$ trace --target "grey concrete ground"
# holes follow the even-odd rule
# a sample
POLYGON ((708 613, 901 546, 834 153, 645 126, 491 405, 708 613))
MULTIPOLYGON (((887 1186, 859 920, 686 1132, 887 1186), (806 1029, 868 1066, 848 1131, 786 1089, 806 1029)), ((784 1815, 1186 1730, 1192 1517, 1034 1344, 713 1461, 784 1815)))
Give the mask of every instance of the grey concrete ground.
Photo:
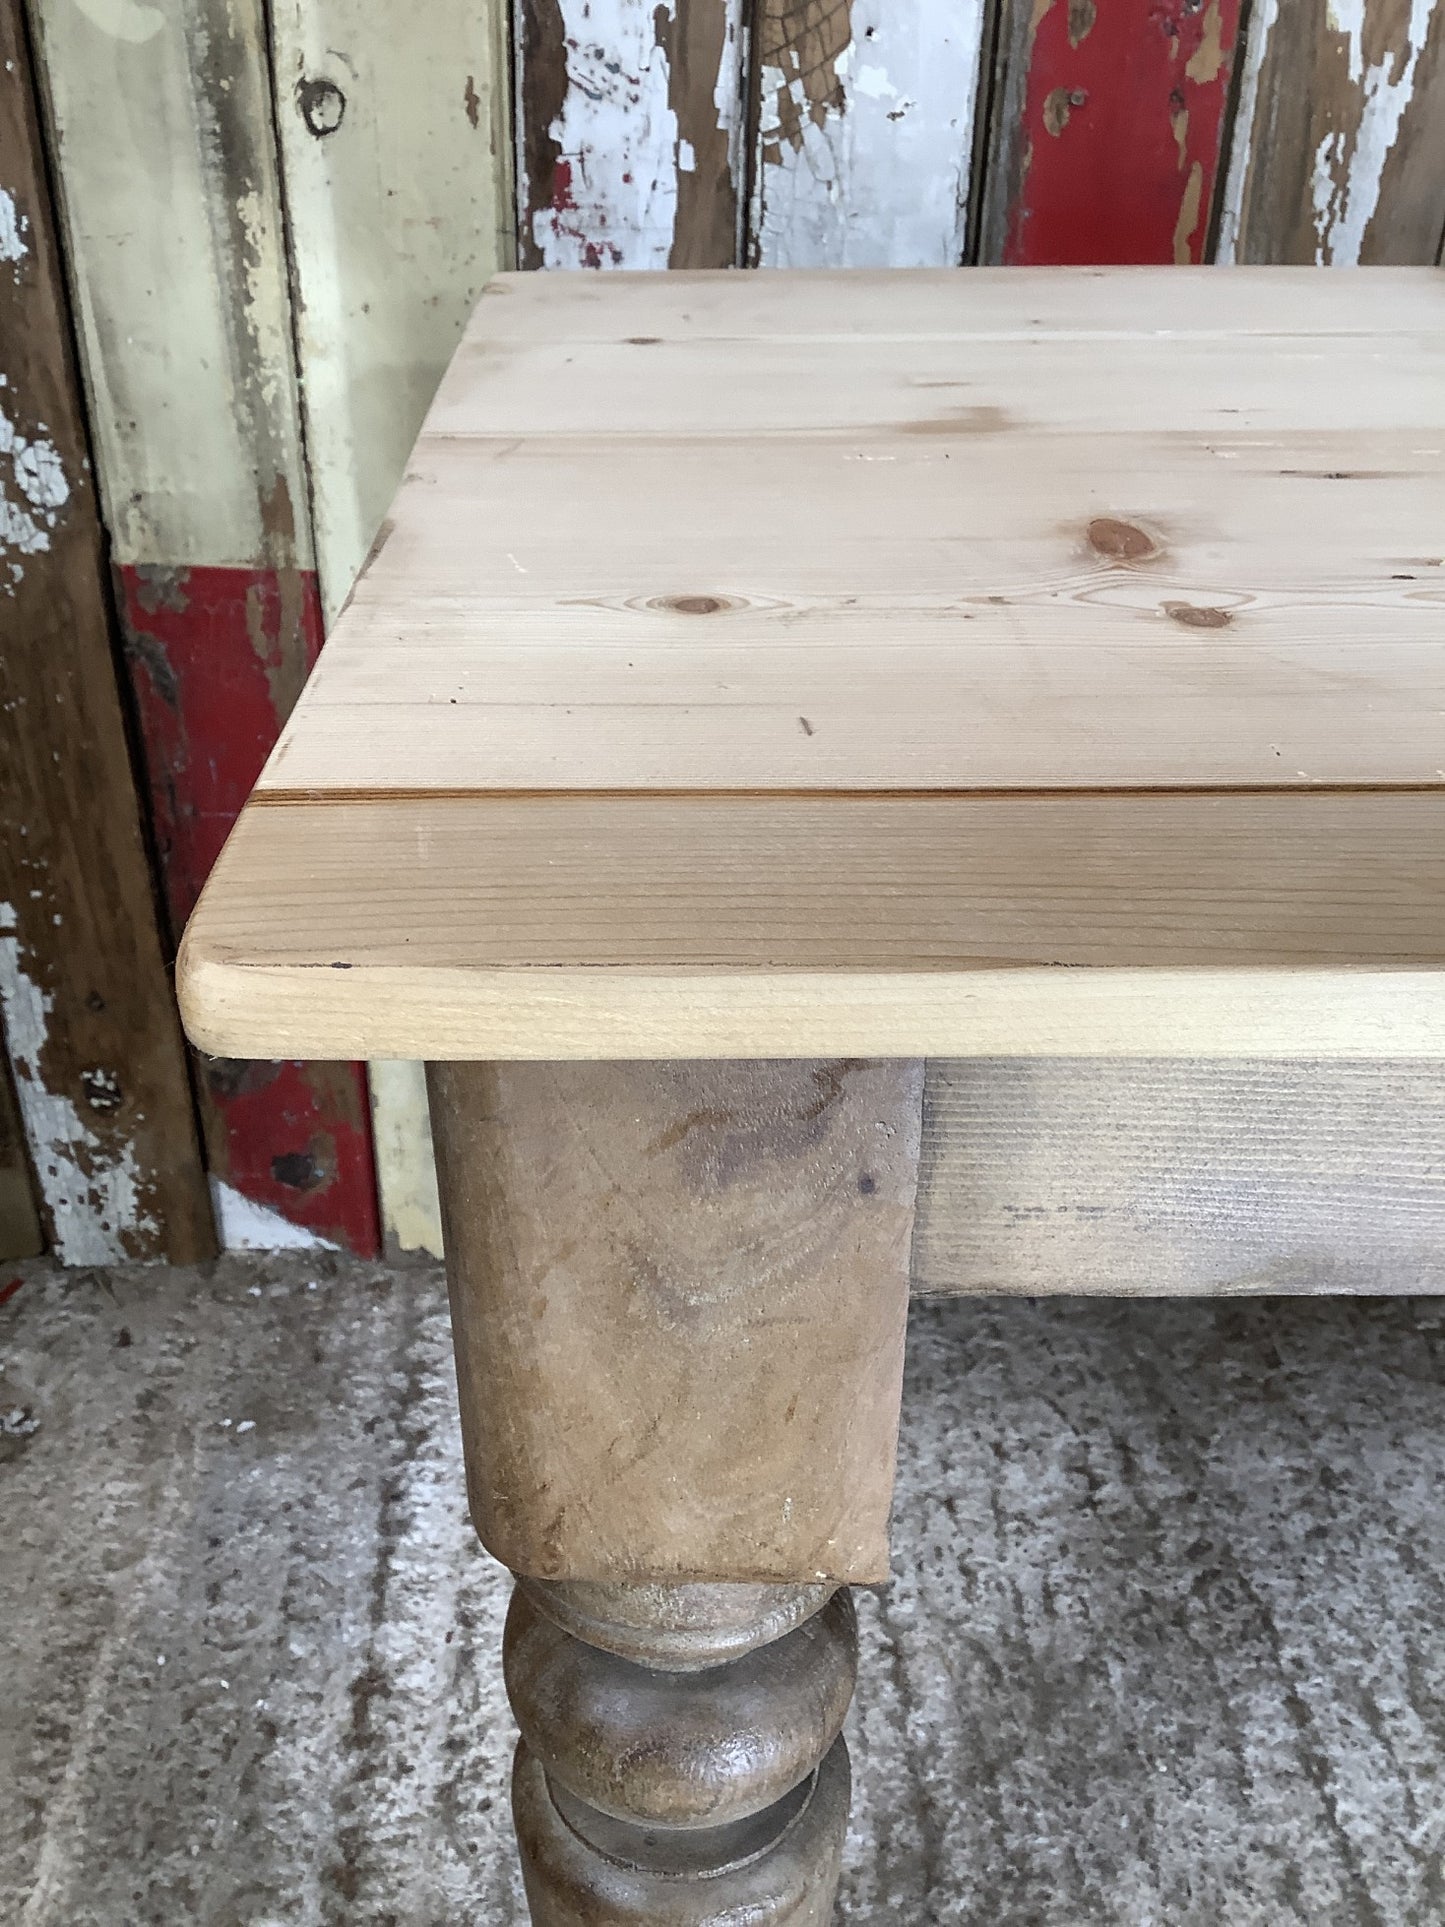
MULTIPOLYGON (((891 1588, 863 1598, 864 1669, 850 1734, 858 1786, 839 1920, 1014 1927, 1424 1926, 1445 1920, 1445 1396, 1445 1306, 1425 1301, 1288 1301, 1245 1304, 950 1303, 914 1310, 891 1588)), ((512 1739, 496 1663, 507 1582, 474 1543, 464 1516, 444 1296, 437 1273, 293 1259, 226 1263, 211 1273, 28 1274, 0 1313, 0 1921, 16 1927, 282 1927, 341 1922, 376 1927, 518 1927, 525 1919, 510 1853, 504 1786, 512 1739)))

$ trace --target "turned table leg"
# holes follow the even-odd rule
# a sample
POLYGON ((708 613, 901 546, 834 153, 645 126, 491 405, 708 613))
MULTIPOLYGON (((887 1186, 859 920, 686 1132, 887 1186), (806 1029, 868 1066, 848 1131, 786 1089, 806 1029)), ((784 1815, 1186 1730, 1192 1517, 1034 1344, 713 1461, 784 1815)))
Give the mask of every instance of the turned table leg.
POLYGON ((856 1675, 856 1627, 848 1585, 885 1579, 919 1135, 920 1065, 850 1062, 790 1063, 432 1065, 430 1074, 471 1512, 484 1545, 518 1576, 504 1643, 507 1687, 521 1733, 513 1808, 535 1927, 819 1927, 830 1918, 848 1812, 849 1767, 841 1730, 856 1675))
POLYGON ((536 1927, 596 1927, 598 1923, 646 1922, 646 1927, 712 1927, 744 1920, 752 1927, 820 1927, 830 1919, 848 1814, 849 1766, 841 1729, 856 1677, 856 1624, 849 1592, 822 1586, 687 1585, 639 1587, 553 1584, 522 1579, 513 1598, 503 1658, 508 1691, 521 1730, 513 1786, 514 1813, 529 1904, 536 1927))

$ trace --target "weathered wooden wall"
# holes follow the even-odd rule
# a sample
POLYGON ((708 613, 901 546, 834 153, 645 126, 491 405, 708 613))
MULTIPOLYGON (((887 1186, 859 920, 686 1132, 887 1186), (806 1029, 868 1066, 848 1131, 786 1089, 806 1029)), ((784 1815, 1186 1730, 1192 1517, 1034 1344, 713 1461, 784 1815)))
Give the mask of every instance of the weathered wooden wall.
POLYGON ((39 130, 29 50, 17 0, 0 4, 0 338, 6 354, 0 388, 0 1007, 19 1108, 37 1181, 47 1240, 63 1261, 80 1264, 164 1256, 184 1263, 207 1255, 215 1246, 182 1042, 162 952, 114 662, 102 538, 39 130))
MULTIPOLYGON (((76 6, 72 0, 31 0, 46 81, 102 498, 122 603, 125 647, 143 739, 171 935, 177 935, 320 645, 321 626, 292 352, 292 324, 261 0, 178 0, 175 5, 76 6)), ((223 1235, 229 1243, 322 1240, 375 1249, 375 1197, 362 1073, 358 1067, 208 1061, 200 1067, 207 1147, 223 1235)))

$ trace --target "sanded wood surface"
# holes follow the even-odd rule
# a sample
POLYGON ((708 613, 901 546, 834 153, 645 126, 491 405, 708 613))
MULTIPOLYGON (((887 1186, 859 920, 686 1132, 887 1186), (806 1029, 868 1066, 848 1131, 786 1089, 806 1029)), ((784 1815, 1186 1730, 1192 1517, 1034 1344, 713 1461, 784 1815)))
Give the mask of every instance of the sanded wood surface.
POLYGON ((1445 674, 1437 647, 1445 563, 1445 280, 1425 270, 1332 279, 1299 271, 1010 271, 875 275, 502 278, 491 285, 438 397, 381 540, 190 933, 183 976, 188 1021, 207 1042, 445 1057, 1036 1051, 1431 1055, 1441 1047, 1445 945, 1445 674))
POLYGON ((878 1581, 887 1576, 887 1519, 892 1483, 917 1167, 922 1065, 830 1061, 780 1064, 432 1065, 431 1080, 472 1515, 483 1542, 503 1563, 531 1577, 605 1580, 878 1581))
POLYGON ((1437 1063, 934 1061, 927 1068, 912 1286, 916 1292, 1167 1296, 1311 1292, 1390 1294, 1445 1292, 1445 1080, 1437 1063))

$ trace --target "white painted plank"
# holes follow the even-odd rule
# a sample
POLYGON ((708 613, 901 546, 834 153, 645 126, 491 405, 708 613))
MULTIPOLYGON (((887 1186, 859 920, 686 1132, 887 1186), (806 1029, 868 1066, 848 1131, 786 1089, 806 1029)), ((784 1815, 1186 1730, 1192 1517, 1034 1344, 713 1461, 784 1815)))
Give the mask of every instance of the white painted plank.
MULTIPOLYGON (((296 286, 297 338, 322 599, 328 625, 335 620, 399 481, 426 408, 487 277, 513 259, 506 11, 500 0, 423 0, 404 9, 379 9, 363 0, 279 0, 272 12, 273 49, 287 208, 296 286)), ((384 1232, 390 1244, 440 1253, 441 1241, 422 1067, 386 1062, 371 1068, 373 1127, 384 1232)))
POLYGON ((915 267, 952 265, 962 261, 985 9, 982 0, 948 0, 902 7, 894 0, 763 0, 760 24, 758 142, 750 222, 752 259, 763 267, 915 267))
POLYGON ((518 208, 523 265, 532 267, 649 269, 734 266, 739 256, 744 158, 745 0, 524 0, 516 10, 518 208))

